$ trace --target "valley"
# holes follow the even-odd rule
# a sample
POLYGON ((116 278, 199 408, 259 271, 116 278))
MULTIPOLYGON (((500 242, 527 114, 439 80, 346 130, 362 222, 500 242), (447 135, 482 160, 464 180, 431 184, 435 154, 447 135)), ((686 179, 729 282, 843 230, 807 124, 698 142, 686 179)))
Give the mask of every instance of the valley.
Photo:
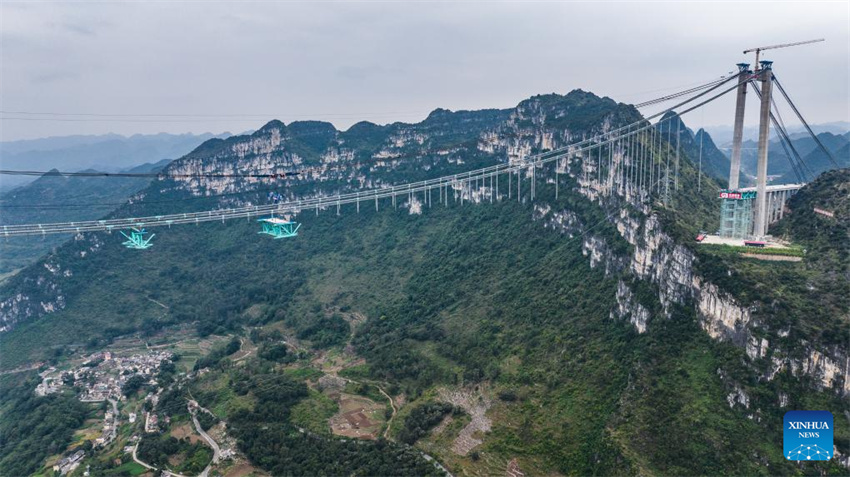
MULTIPOLYGON (((445 475, 803 474, 781 454, 781 430, 771 424, 792 408, 833 409, 837 454, 850 456, 850 421, 840 419, 847 407, 846 281, 847 204, 828 191, 847 188, 846 170, 829 172, 790 199, 790 213, 772 229, 793 243, 796 262, 757 261, 723 248, 695 243, 699 231, 717 229, 717 183, 692 161, 696 137, 677 115, 666 115, 660 132, 681 131, 679 194, 644 201, 617 176, 604 177, 589 157, 573 157, 514 175, 491 189, 450 189, 438 202, 403 194, 373 206, 301 211, 298 236, 277 241, 261 234, 254 219, 159 228, 153 248, 128 251, 114 232, 82 233, 0 284, 2 369, 21 372, 5 375, 0 435, 14 436, 45 398, 68 407, 70 417, 51 447, 22 462, 23 447, 0 448, 0 466, 24 474, 48 475, 58 460, 86 452, 64 475, 141 475, 166 470, 182 476, 313 475, 445 475), (104 389, 55 385, 56 380, 102 358, 131 360, 155 357, 174 366, 107 376, 104 389), (807 213, 813 206, 832 211, 841 221, 807 213), (94 449, 106 425, 115 427, 115 436, 94 449), (105 402, 87 405, 78 399, 95 391, 105 402), (47 370, 49 394, 36 396, 47 370)), ((357 125, 342 132, 323 122, 269 123, 251 135, 210 141, 165 169, 177 173, 260 169, 273 160, 278 173, 309 165, 315 173, 276 185, 289 200, 439 176, 511 161, 641 118, 635 108, 581 91, 532 97, 511 110, 435 111, 421 124, 357 125)), ((163 214, 169 201, 180 201, 189 210, 262 204, 271 185, 251 178, 193 177, 157 179, 111 215, 127 217, 163 214)), ((674 156, 653 143, 636 141, 659 168, 674 156)), ((838 475, 846 469, 844 457, 808 468, 838 475)), ((600 147, 596 153, 626 165, 626 155, 600 147)))

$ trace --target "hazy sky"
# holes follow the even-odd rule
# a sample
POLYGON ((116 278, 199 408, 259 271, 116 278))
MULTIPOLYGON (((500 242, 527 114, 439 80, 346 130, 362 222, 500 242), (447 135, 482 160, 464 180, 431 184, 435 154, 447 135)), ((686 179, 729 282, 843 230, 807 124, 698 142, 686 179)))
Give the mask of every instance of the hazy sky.
MULTIPOLYGON (((332 2, 13 2, 2 0, 0 7, 0 108, 2 115, 0 139, 9 140, 67 134, 243 131, 257 128, 269 120, 322 119, 344 128, 364 119, 380 123, 421 120, 434 108, 462 109, 507 108, 532 95, 581 88, 625 102, 638 102, 711 80, 734 69, 735 62, 754 59, 740 54, 744 48, 825 37, 827 42, 766 53, 765 58, 774 60, 776 74, 811 123, 848 120, 850 71, 850 2, 689 3, 675 2, 462 2, 458 3, 332 2), (68 116, 19 113, 62 113, 68 116)), ((731 97, 685 119, 692 126, 732 123, 733 106, 731 97)), ((747 122, 755 122, 756 105, 751 101, 747 122)))

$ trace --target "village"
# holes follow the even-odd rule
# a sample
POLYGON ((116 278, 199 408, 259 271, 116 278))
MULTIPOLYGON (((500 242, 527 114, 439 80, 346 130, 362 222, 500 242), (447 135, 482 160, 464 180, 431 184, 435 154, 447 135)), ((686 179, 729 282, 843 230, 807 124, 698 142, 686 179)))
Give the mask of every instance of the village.
POLYGON ((172 358, 173 354, 166 351, 151 351, 145 354, 135 354, 128 356, 116 356, 111 352, 105 351, 89 355, 77 368, 65 371, 58 371, 56 367, 51 367, 41 373, 42 382, 34 389, 36 394, 42 396, 58 392, 65 386, 72 386, 80 389, 79 399, 84 402, 102 402, 111 398, 120 400, 122 395, 122 388, 128 380, 136 376, 144 378, 148 384, 156 385, 155 376, 163 362, 172 358))
MULTIPOLYGON (((74 388, 80 401, 89 403, 108 402, 109 406, 104 413, 103 425, 99 436, 93 440, 93 448, 105 447, 116 439, 119 425, 119 416, 118 403, 125 400, 125 388, 132 379, 136 383, 157 386, 156 376, 164 362, 172 359, 174 355, 167 351, 154 351, 126 356, 119 356, 107 351, 90 354, 76 367, 69 370, 60 370, 55 367, 51 367, 40 373, 42 380, 35 390, 36 395, 43 396, 59 392, 64 388, 74 388)), ((79 450, 55 463, 53 469, 61 475, 69 474, 79 466, 85 455, 85 451, 79 450)), ((146 413, 145 432, 153 432, 157 430, 156 414, 146 413)), ((136 413, 130 413, 128 421, 132 424, 136 421, 136 413)), ((152 399, 156 399, 157 395, 151 395, 152 399)))

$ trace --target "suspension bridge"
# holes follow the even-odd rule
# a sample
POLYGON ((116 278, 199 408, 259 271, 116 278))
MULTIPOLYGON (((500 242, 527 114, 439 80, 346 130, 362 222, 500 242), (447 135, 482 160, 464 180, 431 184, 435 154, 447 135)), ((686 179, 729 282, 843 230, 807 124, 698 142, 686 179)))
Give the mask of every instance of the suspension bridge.
MULTIPOLYGON (((682 158, 680 117, 700 108, 735 90, 738 94, 728 191, 721 191, 721 236, 764 239, 768 223, 781 217, 785 199, 802 186, 806 165, 793 148, 771 94, 774 82, 820 147, 835 161, 811 130, 773 74, 771 62, 762 61, 757 72, 749 71, 747 64, 739 64, 739 72, 699 86, 635 105, 641 108, 678 100, 676 104, 650 116, 565 146, 523 158, 465 172, 414 182, 329 195, 320 195, 266 204, 150 216, 36 224, 4 225, 1 230, 4 237, 120 231, 129 240, 124 244, 130 248, 145 249, 151 246, 149 238, 144 238, 145 229, 241 219, 259 218, 263 233, 279 238, 297 236, 298 224, 292 220, 304 212, 334 210, 339 214, 346 205, 359 212, 361 207, 373 207, 377 210, 388 201, 394 208, 399 198, 418 201, 424 207, 452 202, 522 200, 524 186, 531 201, 535 199, 539 177, 546 176, 558 197, 562 174, 574 174, 579 185, 597 195, 620 197, 633 204, 647 204, 654 200, 669 205, 672 195, 680 191, 679 176, 682 158), (748 84, 755 88, 761 100, 758 175, 754 190, 738 188, 745 97, 748 84), (800 180, 799 184, 767 187, 768 120, 772 123, 800 180)), ((302 174, 306 171, 294 171, 281 174, 233 174, 228 176, 278 179, 302 174)), ((34 173, 30 171, 0 171, 4 173, 34 173)), ((156 175, 160 178, 171 177, 167 173, 156 175)))

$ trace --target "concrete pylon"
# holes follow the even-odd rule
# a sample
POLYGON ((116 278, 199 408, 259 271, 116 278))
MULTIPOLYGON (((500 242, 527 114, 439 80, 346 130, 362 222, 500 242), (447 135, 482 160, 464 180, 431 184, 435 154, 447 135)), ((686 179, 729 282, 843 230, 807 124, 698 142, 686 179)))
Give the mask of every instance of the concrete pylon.
POLYGON ((761 83, 761 97, 759 131, 757 176, 756 201, 756 210, 753 235, 758 240, 763 239, 767 232, 767 221, 768 217, 767 202, 767 174, 770 114, 772 83, 772 61, 760 61, 759 79, 761 83))
POLYGON ((729 190, 736 190, 739 186, 739 181, 741 158, 741 152, 743 136, 744 117, 745 111, 747 86, 749 78, 749 65, 745 63, 738 63, 739 72, 736 105, 733 135, 733 139, 729 180, 729 190))

